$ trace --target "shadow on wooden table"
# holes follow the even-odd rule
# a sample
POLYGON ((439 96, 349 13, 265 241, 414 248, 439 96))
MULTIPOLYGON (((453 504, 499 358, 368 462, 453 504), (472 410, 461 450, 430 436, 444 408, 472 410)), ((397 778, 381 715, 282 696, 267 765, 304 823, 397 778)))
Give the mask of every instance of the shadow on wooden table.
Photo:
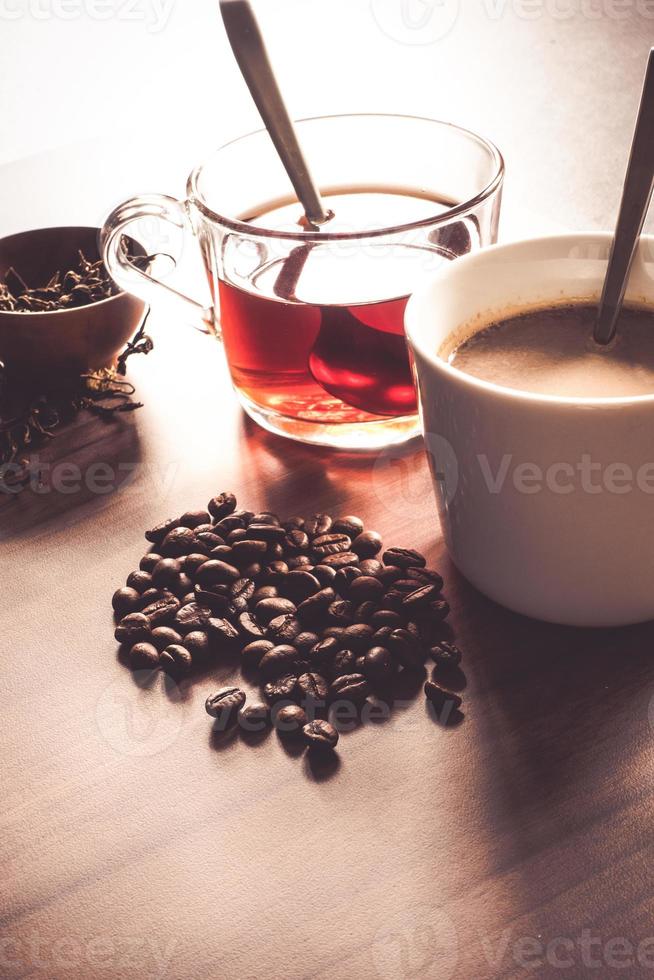
POLYGON ((4 472, 0 484, 0 539, 8 539, 22 535, 54 521, 65 525, 102 510, 114 496, 127 488, 138 475, 141 462, 141 449, 136 419, 128 413, 106 421, 82 411, 73 421, 33 452, 28 470, 29 480, 20 486, 10 483, 10 473, 4 472))

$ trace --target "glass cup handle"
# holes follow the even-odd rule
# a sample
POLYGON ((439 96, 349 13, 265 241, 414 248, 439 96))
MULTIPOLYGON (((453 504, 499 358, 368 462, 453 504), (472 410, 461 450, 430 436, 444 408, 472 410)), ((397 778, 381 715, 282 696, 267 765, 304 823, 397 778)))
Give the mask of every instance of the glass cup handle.
POLYGON ((167 222, 187 235, 194 234, 185 203, 163 194, 150 194, 129 199, 116 207, 107 218, 101 230, 100 239, 103 260, 110 274, 120 287, 149 303, 161 298, 164 292, 196 325, 201 318, 203 324, 199 329, 214 335, 218 333, 214 310, 193 299, 140 267, 132 260, 124 246, 123 237, 135 222, 153 218, 167 222))

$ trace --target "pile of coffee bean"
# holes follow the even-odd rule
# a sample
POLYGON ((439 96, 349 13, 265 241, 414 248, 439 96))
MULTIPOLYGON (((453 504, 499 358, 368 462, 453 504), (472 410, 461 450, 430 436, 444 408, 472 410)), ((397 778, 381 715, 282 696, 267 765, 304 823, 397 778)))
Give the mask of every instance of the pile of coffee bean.
MULTIPOLYGON (((401 672, 420 672, 430 657, 444 678, 460 665, 461 650, 444 639, 444 622, 450 610, 441 593, 443 581, 438 571, 427 568, 424 556, 411 549, 395 547, 384 550, 380 534, 366 529, 358 516, 334 518, 326 514, 282 520, 275 514, 238 510, 235 496, 227 491, 210 500, 206 510, 190 511, 162 523, 145 533, 152 547, 113 598, 113 608, 119 621, 114 634, 133 669, 161 669, 178 678, 216 658, 238 656, 243 673, 255 675, 262 687, 262 703, 246 704, 246 695, 238 686, 223 689, 207 698, 206 709, 218 730, 225 731, 239 724, 246 731, 258 731, 273 723, 280 735, 300 736, 315 749, 334 749, 339 737, 335 726, 323 716, 336 702, 360 709, 370 696, 389 697, 401 672)), ((445 719, 461 707, 461 697, 430 679, 423 687, 428 700, 445 719)))
POLYGON ((80 249, 77 267, 64 273, 56 272, 48 282, 38 287, 30 287, 13 267, 9 268, 0 284, 0 311, 13 312, 35 312, 52 311, 87 305, 109 297, 118 293, 118 289, 107 273, 102 259, 95 261, 88 260, 80 249))

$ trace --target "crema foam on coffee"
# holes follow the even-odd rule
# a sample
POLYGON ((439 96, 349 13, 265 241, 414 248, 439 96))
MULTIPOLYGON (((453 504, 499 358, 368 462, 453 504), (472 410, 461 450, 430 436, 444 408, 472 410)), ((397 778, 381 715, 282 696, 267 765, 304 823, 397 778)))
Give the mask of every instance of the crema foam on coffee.
POLYGON ((534 393, 566 397, 624 397, 654 394, 654 309, 625 307, 621 314, 615 339, 607 346, 598 346, 592 338, 598 307, 588 304, 571 304, 531 311, 495 322, 481 329, 450 349, 443 348, 439 354, 456 368, 470 375, 501 386, 534 393))

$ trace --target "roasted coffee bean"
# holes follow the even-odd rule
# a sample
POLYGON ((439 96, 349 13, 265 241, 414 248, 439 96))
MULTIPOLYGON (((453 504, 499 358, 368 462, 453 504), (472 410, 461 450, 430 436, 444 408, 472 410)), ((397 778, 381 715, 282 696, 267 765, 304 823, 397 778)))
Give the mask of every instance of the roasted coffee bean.
POLYGON ((363 575, 364 575, 376 578, 383 572, 384 567, 382 563, 376 559, 372 558, 370 559, 365 559, 361 561, 359 567, 363 575))
POLYGON ((256 514, 253 511, 239 508, 238 508, 233 512, 233 516, 240 518, 245 526, 249 525, 249 524, 254 522, 256 514))
POLYGON ((143 608, 142 612, 148 619, 152 627, 167 625, 172 621, 181 608, 181 603, 176 597, 170 596, 150 604, 143 608))
POLYGON ((376 630, 372 638, 372 646, 387 646, 388 641, 393 631, 392 627, 388 626, 382 626, 376 630))
MULTIPOLYGON (((275 562, 282 561, 285 557, 285 552, 282 544, 278 543, 268 543, 267 548, 266 560, 269 565, 275 562)), ((289 567, 287 564, 287 571, 289 567)))
POLYGON ((403 607, 409 615, 418 610, 424 609, 432 601, 437 597, 438 591, 434 585, 426 585, 406 595, 405 596, 402 603, 403 607))
POLYGON ((422 583, 435 585, 439 593, 443 589, 443 578, 437 571, 425 568, 412 568, 406 569, 406 578, 412 579, 422 583))
POLYGON ((223 492, 210 500, 207 506, 208 511, 215 522, 219 521, 234 511, 237 504, 236 497, 231 492, 223 492))
POLYGON ((145 532, 145 538, 152 543, 158 544, 163 541, 168 533, 179 526, 179 522, 177 518, 168 518, 151 529, 145 532))
POLYGON ((191 576, 195 576, 199 568, 208 561, 208 556, 198 553, 192 553, 182 558, 182 565, 184 572, 191 576))
POLYGON ((424 691, 427 698, 434 706, 438 710, 442 710, 448 707, 452 710, 458 710, 462 704, 462 700, 457 694, 444 690, 432 681, 427 681, 424 686, 424 691))
POLYGON ((393 591, 402 593, 403 595, 407 595, 425 586, 415 584, 415 580, 402 578, 394 582, 392 586, 393 591))
POLYGON ((112 606, 117 616, 121 618, 125 616, 129 613, 138 611, 142 604, 142 598, 139 592, 133 588, 125 587, 117 590, 112 597, 112 606))
POLYGON ((326 669, 330 668, 336 655, 341 648, 339 641, 332 637, 327 637, 316 643, 309 651, 309 659, 312 665, 320 669, 326 669))
POLYGON ((180 601, 182 605, 186 605, 196 601, 196 598, 194 592, 190 592, 181 597, 180 601))
POLYGON ((291 517, 286 520, 281 522, 282 525, 286 531, 295 530, 295 529, 304 530, 305 521, 303 517, 296 515, 291 517))
POLYGON ((207 623, 207 629, 211 641, 217 644, 219 649, 229 648, 234 646, 239 637, 238 631, 227 618, 211 617, 207 623))
POLYGON ((161 543, 161 554, 168 557, 179 557, 190 553, 197 549, 197 542, 195 534, 191 529, 183 527, 176 527, 169 532, 161 543))
POLYGON ((252 522, 247 529, 247 536, 249 539, 258 540, 268 543, 280 543, 285 540, 287 532, 284 528, 277 525, 258 523, 252 522))
POLYGON ((365 677, 365 655, 360 654, 356 658, 354 664, 354 668, 353 672, 363 674, 365 677))
POLYGON ((354 552, 349 551, 332 554, 326 556, 321 559, 321 564, 331 567, 338 570, 349 565, 356 565, 358 558, 354 552))
POLYGON ((264 630, 256 621, 251 613, 247 612, 243 612, 238 617, 238 629, 245 642, 249 643, 256 640, 266 639, 264 630))
POLYGON ((336 652, 332 660, 329 670, 329 674, 334 677, 351 674, 355 672, 355 665, 357 658, 356 654, 351 649, 341 649, 336 652))
POLYGON ((174 585, 178 579, 182 569, 182 564, 180 560, 176 558, 162 558, 155 566, 151 574, 153 584, 157 587, 168 587, 174 585))
POLYGON ((283 548, 287 554, 295 556, 300 554, 308 548, 309 544, 309 539, 306 532, 296 529, 286 533, 282 543, 283 548))
POLYGON ((194 528, 196 536, 202 533, 214 533, 215 529, 213 523, 207 523, 201 524, 194 528))
POLYGON ((328 684, 324 677, 317 673, 307 672, 298 677, 297 682, 297 686, 301 699, 314 702, 325 702, 327 698, 329 689, 328 684))
POLYGON ((151 587, 152 587, 153 583, 152 577, 150 573, 139 570, 131 572, 126 581, 126 587, 134 590, 141 594, 151 587))
POLYGON ((169 587, 172 591, 174 595, 181 599, 188 594, 192 594, 194 588, 192 579, 185 573, 181 572, 176 581, 169 587))
POLYGON ((395 582, 404 578, 406 574, 404 570, 395 566, 384 566, 380 572, 376 576, 385 588, 389 588, 393 586, 395 582))
POLYGON ((345 534, 328 533, 314 538, 311 544, 312 553, 317 563, 320 563, 325 556, 351 551, 351 539, 345 534))
POLYGON ((140 570, 151 573, 161 557, 160 555, 154 552, 149 552, 142 557, 139 564, 140 570))
POLYGON ((361 575, 353 580, 350 584, 349 591, 349 596, 353 602, 358 604, 365 601, 373 601, 378 602, 384 594, 384 586, 375 578, 365 575, 361 575))
POLYGON ((332 751, 336 746, 339 739, 339 735, 335 727, 326 720, 316 719, 306 724, 302 730, 303 736, 311 750, 318 751, 332 751))
POLYGON ((401 627, 403 622, 402 616, 398 613, 392 610, 386 609, 378 609, 370 618, 370 625, 377 629, 385 626, 389 626, 394 628, 401 627))
POLYGON ((183 639, 183 644, 189 651, 194 659, 203 659, 209 652, 210 646, 207 633, 198 629, 197 631, 192 631, 186 634, 183 639))
POLYGON ((287 644, 280 644, 275 646, 266 653, 265 653, 260 662, 259 667, 264 677, 273 679, 272 678, 291 672, 297 663, 299 656, 297 651, 294 647, 287 644))
POLYGON ((261 559, 262 556, 266 554, 267 548, 266 542, 258 540, 241 540, 235 542, 232 546, 234 560, 239 564, 246 564, 261 559))
POLYGON ((347 647, 351 648, 355 653, 365 652, 369 649, 374 631, 368 624, 355 624, 344 629, 343 644, 347 647))
POLYGON ((382 558, 385 565, 390 566, 394 566, 406 569, 410 567, 426 567, 426 559, 422 554, 412 549, 399 548, 395 547, 386 550, 383 554, 382 558))
POLYGON ((318 564, 314 568, 312 573, 317 579, 322 587, 332 586, 337 573, 336 569, 331 568, 322 564, 318 564))
POLYGON ((377 686, 384 685, 393 677, 396 672, 395 664, 392 656, 389 650, 380 646, 376 646, 369 649, 365 655, 364 673, 367 679, 373 684, 377 686))
POLYGON ((441 622, 446 619, 450 612, 450 607, 447 601, 441 599, 431 602, 428 607, 429 615, 434 623, 441 622))
POLYGON ((146 642, 137 642, 131 649, 129 655, 130 666, 134 669, 154 669, 159 665, 160 655, 157 649, 153 644, 146 642))
POLYGON ((302 626, 299 620, 290 612, 281 616, 275 617, 268 625, 266 631, 266 637, 277 644, 292 644, 295 638, 302 630, 302 626))
POLYGON ((234 597, 238 597, 249 601, 253 596, 256 588, 255 581, 251 578, 243 577, 230 584, 229 589, 230 596, 234 597))
POLYGON ((195 539, 196 545, 208 554, 212 553, 215 548, 226 546, 226 542, 223 537, 211 531, 195 531, 195 539))
POLYGON ((150 641, 161 651, 170 645, 180 644, 182 641, 182 637, 180 633, 170 627, 164 626, 159 626, 152 629, 150 641))
POLYGON ((373 558, 378 554, 382 547, 382 538, 376 531, 364 531, 353 540, 352 549, 361 559, 373 558))
POLYGON ((311 649, 319 642, 319 636, 316 634, 311 632, 303 631, 296 636, 292 645, 303 655, 308 654, 311 649))
POLYGON ((366 601, 357 606, 355 612, 355 620, 360 623, 368 623, 372 625, 371 621, 375 613, 379 611, 379 606, 375 603, 371 601, 366 601))
POLYGON ((191 602, 179 609, 174 618, 174 627, 184 635, 188 633, 200 630, 205 629, 212 614, 211 609, 196 602, 191 602))
POLYGON ((336 571, 333 586, 338 593, 344 597, 349 596, 350 587, 354 580, 362 576, 361 570, 356 566, 347 566, 336 571))
POLYGON ((260 579, 261 585, 272 585, 278 588, 281 588, 285 577, 289 571, 288 565, 282 561, 273 561, 264 567, 260 579))
POLYGON ((238 569, 233 566, 222 561, 212 559, 201 565, 196 574, 196 582, 205 588, 215 586, 221 584, 230 584, 241 578, 241 574, 238 569))
POLYGON ((297 682, 297 678, 295 674, 285 674, 266 683, 264 687, 264 696, 270 705, 276 704, 282 701, 291 701, 298 696, 297 682))
POLYGON ((246 526, 245 521, 240 517, 234 514, 225 517, 220 520, 213 526, 214 532, 226 539, 229 533, 237 529, 241 529, 246 526))
POLYGON ((258 668, 261 660, 264 655, 274 648, 274 643, 264 639, 258 639, 248 643, 243 648, 241 652, 241 659, 244 667, 252 669, 258 668))
MULTIPOLYGON (((244 539, 247 533, 245 528, 237 528, 231 531, 230 531, 226 538, 226 543, 232 546, 236 542, 240 541, 244 539)), ((259 548, 263 542, 257 542, 259 548)))
POLYGON ((264 511, 264 512, 253 513, 251 516, 251 522, 258 524, 267 524, 269 525, 280 526, 280 521, 279 517, 276 513, 264 511))
POLYGON ((462 652, 456 645, 442 641, 430 649, 430 655, 438 667, 443 668, 450 668, 458 666, 461 662, 462 658, 462 652))
POLYGON ((233 554, 231 546, 225 544, 223 545, 219 545, 214 548, 212 548, 208 555, 210 560, 214 560, 221 561, 227 564, 233 565, 232 556, 233 554))
POLYGON ((323 638, 335 638, 342 646, 344 645, 343 640, 347 627, 334 625, 332 626, 328 626, 322 630, 322 634, 323 638))
POLYGON ((216 720, 216 727, 223 730, 235 723, 240 709, 244 706, 246 699, 245 693, 237 687, 227 687, 208 697, 205 703, 206 712, 216 720))
POLYGON ((303 601, 297 608, 297 615, 302 621, 313 622, 323 619, 328 608, 336 598, 335 592, 330 586, 322 589, 303 601))
POLYGON ((332 531, 345 534, 352 540, 364 531, 364 522, 357 516, 348 515, 339 518, 332 524, 332 531))
POLYGON ((244 566, 242 570, 244 577, 253 579, 254 581, 258 580, 261 574, 262 570, 262 565, 257 562, 253 562, 248 565, 244 566))
POLYGON ((278 597, 279 593, 277 587, 268 585, 266 586, 261 586, 257 588, 249 601, 254 609, 259 602, 265 599, 278 597))
POLYGON ((299 603, 320 590, 321 586, 319 581, 312 573, 300 569, 289 571, 282 584, 282 588, 284 595, 291 599, 294 603, 299 603))
POLYGON ((186 511, 179 519, 179 525, 193 529, 194 529, 204 524, 209 524, 211 519, 207 510, 197 510, 193 511, 186 511))
POLYGON ((162 669, 174 676, 188 673, 192 667, 192 656, 189 650, 184 646, 180 644, 171 644, 164 649, 160 656, 160 665, 162 669))
POLYGON ((314 566, 314 564, 311 558, 301 553, 300 555, 289 557, 288 562, 289 571, 298 570, 303 570, 312 573, 314 566))
POLYGON ((276 618, 285 614, 295 614, 296 610, 296 606, 291 600, 281 597, 273 597, 275 598, 264 599, 257 603, 254 610, 257 620, 263 624, 266 625, 276 618))
POLYGON ((200 605, 209 607, 212 613, 225 613, 229 609, 230 603, 229 595, 225 592, 226 586, 219 585, 212 588, 203 589, 200 585, 196 585, 194 589, 194 600, 200 605))
POLYGON ((334 700, 348 700, 356 703, 365 700, 369 692, 369 686, 365 677, 361 674, 350 674, 336 677, 333 681, 330 687, 330 697, 334 700))
POLYGON ((324 514, 317 514, 305 520, 304 525, 304 530, 309 537, 314 538, 329 532, 332 526, 332 519, 330 515, 324 514))
POLYGON ((419 669, 424 663, 425 656, 420 643, 414 636, 406 630, 401 629, 394 629, 386 641, 387 646, 403 666, 409 669, 419 669))
POLYGON ((144 607, 160 600, 169 598, 173 595, 171 591, 167 589, 155 588, 153 587, 144 592, 141 598, 140 612, 144 607))
POLYGON ((297 736, 308 723, 307 716, 305 712, 300 706, 293 704, 288 704, 280 707, 273 712, 273 717, 275 728, 281 736, 297 736))
POLYGON ((405 593, 398 591, 393 588, 388 590, 381 601, 382 608, 390 610, 398 613, 402 612, 405 593))
POLYGON ((327 617, 329 622, 338 625, 346 626, 354 623, 354 615, 355 607, 351 601, 343 599, 337 599, 327 608, 327 617))
POLYGON ((266 704, 260 703, 247 704, 238 712, 238 719, 239 725, 244 732, 249 733, 258 733, 263 731, 270 725, 270 709, 266 704))
POLYGON ((151 627, 150 620, 143 613, 137 612, 127 614, 127 615, 121 619, 114 632, 115 638, 119 643, 131 646, 140 642, 149 640, 151 632, 151 627))

